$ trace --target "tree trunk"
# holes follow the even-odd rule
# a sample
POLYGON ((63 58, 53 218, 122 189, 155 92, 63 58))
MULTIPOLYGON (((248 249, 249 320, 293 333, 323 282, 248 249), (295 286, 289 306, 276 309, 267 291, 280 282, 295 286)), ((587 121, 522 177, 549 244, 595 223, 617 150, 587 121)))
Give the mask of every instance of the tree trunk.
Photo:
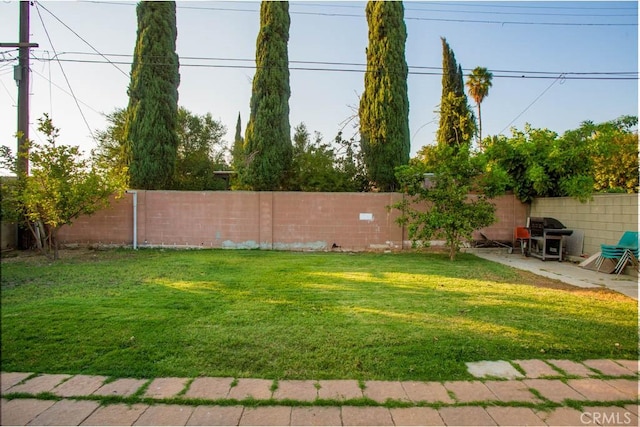
POLYGON ((478 103, 478 147, 480 148, 482 144, 482 130, 481 111, 481 105, 482 104, 478 103))
POLYGON ((57 235, 58 235, 58 227, 54 227, 56 228, 52 228, 50 235, 50 239, 54 254, 53 257, 54 261, 59 259, 59 247, 57 235))

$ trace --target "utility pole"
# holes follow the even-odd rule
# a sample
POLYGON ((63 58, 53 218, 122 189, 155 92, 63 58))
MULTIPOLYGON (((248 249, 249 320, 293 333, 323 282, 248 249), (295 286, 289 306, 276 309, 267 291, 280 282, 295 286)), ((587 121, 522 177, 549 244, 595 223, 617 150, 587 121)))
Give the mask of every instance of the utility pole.
MULTIPOLYGON (((18 65, 14 67, 14 78, 18 86, 18 98, 17 107, 18 111, 17 136, 17 163, 16 165, 18 177, 28 177, 29 169, 28 148, 27 144, 29 136, 29 79, 30 75, 29 64, 29 60, 30 48, 40 46, 36 43, 30 43, 29 39, 30 37, 30 1, 25 1, 20 1, 19 22, 19 43, 0 43, 0 48, 7 47, 19 48, 19 61, 18 65)), ((23 227, 17 227, 17 247, 21 249, 26 249, 30 246, 28 234, 23 227)))
POLYGON ((20 1, 19 26, 19 43, 0 43, 0 47, 19 47, 19 63, 14 69, 14 78, 18 86, 18 100, 17 104, 18 112, 17 135, 17 152, 18 156, 17 165, 18 174, 28 175, 29 167, 27 142, 29 137, 29 79, 30 75, 29 64, 29 56, 30 48, 40 46, 36 43, 30 43, 29 39, 30 37, 30 1, 25 1, 20 1))

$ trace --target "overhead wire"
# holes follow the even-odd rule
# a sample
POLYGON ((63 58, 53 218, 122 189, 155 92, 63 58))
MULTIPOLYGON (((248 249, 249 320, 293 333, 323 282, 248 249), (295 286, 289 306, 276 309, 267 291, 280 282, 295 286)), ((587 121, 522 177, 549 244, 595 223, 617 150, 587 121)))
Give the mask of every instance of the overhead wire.
MULTIPOLYGON (((593 71, 589 72, 561 71, 542 71, 520 70, 507 70, 495 69, 489 71, 496 72, 518 74, 552 74, 554 79, 560 73, 568 75, 639 75, 638 71, 593 71)), ((233 62, 249 62, 254 63, 256 59, 250 58, 242 58, 191 56, 180 56, 180 60, 189 60, 233 62)), ((320 61, 288 60, 289 64, 305 64, 322 65, 345 66, 357 66, 366 67, 366 63, 344 62, 320 61)), ((91 52, 69 51, 59 52, 57 56, 68 55, 78 55, 95 56, 96 54, 91 52)), ((426 66, 408 65, 408 68, 419 69, 442 70, 442 66, 426 66)), ((133 58, 133 54, 127 54, 105 53, 105 56, 133 58)), ((472 68, 461 68, 465 71, 472 71, 472 68)), ((157 56, 150 55, 146 58, 155 58, 157 56)), ((158 55, 157 58, 164 58, 158 55)))
MULTIPOLYGON (((554 26, 638 26, 638 22, 628 23, 623 23, 563 22, 543 22, 521 21, 484 20, 468 19, 438 18, 432 18, 405 16, 405 20, 466 23, 473 23, 503 25, 531 25, 554 26)), ((204 10, 251 13, 258 13, 258 9, 244 9, 236 7, 204 6, 193 6, 179 5, 178 9, 204 10)), ((364 18, 364 14, 356 14, 333 12, 316 12, 294 11, 289 10, 289 14, 294 15, 304 15, 334 17, 347 17, 364 18)), ((135 6, 135 3, 112 2, 97 0, 81 0, 81 2, 126 6, 135 6)))
POLYGON ((129 78, 129 74, 125 72, 114 64, 105 56, 99 51, 90 43, 81 36, 69 26, 65 23, 48 9, 40 2, 37 2, 37 6, 38 5, 52 16, 66 28, 70 31, 86 44, 99 55, 103 57, 107 62, 111 64, 121 73, 127 78, 129 78))
MULTIPOLYGON (((31 70, 33 73, 39 76, 60 90, 64 93, 68 95, 73 97, 74 95, 68 91, 66 90, 61 86, 52 81, 50 78, 48 78, 44 75, 34 70, 31 70)), ((92 111, 96 113, 104 116, 104 113, 97 110, 87 103, 77 98, 76 99, 77 101, 92 111)))
MULTIPOLYGON (((638 80, 638 72, 562 72, 566 80, 638 80)), ((494 73, 493 78, 500 78, 523 79, 557 79, 556 73, 548 72, 533 72, 511 71, 504 70, 499 72, 491 70, 494 73)), ((311 71, 334 72, 345 72, 366 73, 367 69, 351 68, 304 67, 300 66, 288 66, 289 71, 311 71)), ((181 62, 180 67, 211 68, 236 69, 256 69, 257 65, 217 64, 193 63, 181 62)), ((54 59, 59 62, 99 64, 106 64, 106 61, 82 59, 68 59, 60 58, 59 55, 54 59)), ((441 68, 435 67, 428 67, 434 71, 408 71, 408 75, 425 75, 442 76, 441 68)), ((162 65, 170 66, 173 64, 157 62, 149 62, 148 65, 164 66, 162 65)), ((111 61, 108 63, 125 64, 130 64, 130 62, 120 61, 111 61)), ((39 57, 35 57, 36 60, 45 61, 50 59, 39 57)), ((366 67, 366 64, 353 64, 357 66, 366 67)), ((334 65, 342 65, 339 63, 326 63, 334 65)), ((299 62, 307 63, 304 61, 296 61, 299 62)), ((409 66, 408 68, 417 68, 409 66)))
MULTIPOLYGON (((97 143, 93 132, 84 114, 67 76, 61 63, 58 58, 58 63, 60 67, 62 73, 73 98, 82 118, 86 126, 89 131, 91 138, 97 143)), ((57 57, 57 53, 53 44, 50 36, 43 19, 39 9, 39 3, 35 2, 35 7, 44 30, 45 34, 54 53, 57 57)))
POLYGON ((564 80, 564 74, 561 74, 546 88, 520 113, 507 125, 498 133, 501 134, 519 118, 527 111, 547 92, 558 82, 564 80))

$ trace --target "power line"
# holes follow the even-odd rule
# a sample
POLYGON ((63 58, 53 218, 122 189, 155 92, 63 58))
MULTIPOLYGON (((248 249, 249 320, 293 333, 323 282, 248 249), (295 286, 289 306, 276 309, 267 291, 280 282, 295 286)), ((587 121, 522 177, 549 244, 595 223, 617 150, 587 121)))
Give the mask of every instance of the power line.
MULTIPOLYGON (((431 6, 448 6, 455 7, 461 4, 456 2, 448 3, 428 3, 427 8, 413 7, 417 4, 409 1, 409 6, 404 7, 405 11, 427 12, 450 13, 496 14, 497 15, 524 15, 572 17, 635 17, 631 14, 606 14, 558 13, 513 12, 468 10, 440 9, 432 9, 431 6)), ((363 10, 363 5, 323 4, 318 4, 303 2, 294 2, 292 6, 300 7, 347 8, 358 9, 363 10)), ((467 6, 472 6, 486 8, 502 8, 510 6, 478 4, 470 4, 467 6)), ((637 8, 630 8, 626 9, 620 8, 601 8, 592 10, 637 10, 637 8)), ((567 10, 582 10, 582 7, 563 8, 567 10)), ((536 8, 549 9, 563 9, 561 8, 548 8, 543 6, 536 8)))
MULTIPOLYGON (((606 73, 579 73, 565 72, 565 80, 638 80, 638 73, 626 72, 618 74, 606 73)), ((220 64, 187 63, 181 62, 180 67, 205 68, 240 69, 257 69, 256 65, 220 64)), ((366 73, 367 69, 312 67, 291 66, 287 68, 291 71, 307 71, 340 72, 366 73)), ((541 75, 537 74, 531 75, 522 74, 522 72, 504 71, 511 74, 500 74, 494 73, 493 78, 500 78, 523 79, 556 79, 557 75, 541 75)), ((55 60, 59 62, 98 64, 107 64, 107 62, 98 60, 68 59, 62 59, 58 57, 55 60)), ((441 71, 408 71, 408 75, 421 75, 442 76, 441 71)), ((149 62, 148 65, 163 66, 171 66, 174 64, 166 63, 159 63, 149 62)), ((118 61, 108 63, 122 64, 120 65, 130 64, 130 62, 118 61)), ((33 57, 40 61, 49 61, 53 59, 33 57)))
POLYGON ((519 118, 545 94, 548 91, 559 81, 563 80, 565 75, 561 74, 548 86, 548 87, 544 89, 540 95, 536 97, 533 101, 504 128, 498 133, 501 134, 512 124, 519 118))
MULTIPOLYGON (((542 22, 520 21, 479 20, 469 19, 431 18, 405 16, 405 20, 440 22, 471 23, 503 25, 531 25, 554 26, 638 26, 638 22, 632 23, 587 23, 565 22, 542 22)), ((183 6, 177 6, 178 9, 207 10, 212 11, 242 12, 247 13, 258 13, 259 11, 255 9, 230 8, 211 6, 207 7, 203 6, 183 6)), ((292 15, 303 15, 333 17, 341 17, 364 18, 365 16, 361 14, 355 14, 332 12, 318 12, 288 11, 292 15)), ((136 6, 132 3, 111 2, 96 0, 81 0, 81 2, 126 6, 136 6)))
POLYGON ((101 53, 92 45, 66 24, 61 20, 54 14, 44 6, 41 2, 37 2, 38 5, 52 16, 75 35, 92 49, 110 63, 121 73, 126 77, 129 78, 129 75, 122 70, 114 64, 105 56, 101 53))
POLYGON ((560 6, 547 1, 544 6, 538 5, 526 5, 507 3, 494 4, 488 5, 484 4, 455 2, 445 3, 433 2, 429 4, 440 5, 445 5, 469 7, 480 7, 503 8, 514 8, 537 9, 556 9, 573 10, 577 9, 581 10, 585 9, 590 10, 601 10, 605 9, 622 10, 637 10, 637 7, 618 7, 604 6, 600 7, 587 3, 581 2, 579 6, 560 6))
MULTIPOLYGON (((555 79, 558 74, 573 75, 638 75, 639 71, 614 71, 594 72, 556 71, 509 70, 492 69, 491 72, 518 74, 545 74, 552 75, 555 79)), ((254 63, 256 59, 250 58, 209 57, 199 56, 180 56, 180 60, 191 60, 233 62, 249 62, 254 63)), ((289 64, 311 64, 341 66, 357 66, 366 67, 366 63, 344 62, 318 61, 289 60, 289 64)), ((94 56, 97 54, 90 52, 68 51, 58 53, 59 57, 63 55, 79 55, 94 56)), ((408 68, 419 69, 442 70, 442 66, 424 66, 408 65, 408 68)), ((133 54, 126 54, 106 53, 99 55, 103 56, 133 58, 133 54)), ((147 58, 165 58, 162 56, 148 55, 147 58)), ((472 68, 463 68, 463 71, 472 71, 472 68)), ((35 57, 34 55, 34 59, 42 59, 35 57)))
MULTIPOLYGON (((65 80, 82 118, 89 131, 91 138, 97 143, 93 134, 93 132, 80 106, 77 98, 70 84, 69 80, 59 59, 58 58, 58 63, 65 79, 65 80)), ((42 18, 39 8, 39 4, 35 2, 36 10, 41 22, 45 33, 55 55, 57 56, 57 53, 51 39, 45 24, 42 18)))
MULTIPOLYGON (((42 74, 34 70, 31 70, 33 73, 39 76, 60 90, 64 93, 72 97, 74 97, 74 95, 66 90, 62 87, 54 82, 49 78, 48 78, 42 74)), ((90 105, 85 102, 81 100, 76 98, 77 101, 85 106, 94 112, 101 115, 104 115, 104 113, 97 110, 90 105)))

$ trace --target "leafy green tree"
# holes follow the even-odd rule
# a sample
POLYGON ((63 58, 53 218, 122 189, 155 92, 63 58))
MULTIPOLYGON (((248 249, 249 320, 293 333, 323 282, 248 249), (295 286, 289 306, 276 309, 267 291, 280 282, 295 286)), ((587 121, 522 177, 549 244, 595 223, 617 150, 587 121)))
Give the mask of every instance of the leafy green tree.
POLYGON ((176 6, 174 1, 141 1, 137 7, 138 28, 129 88, 129 103, 125 128, 125 139, 131 143, 130 182, 132 187, 142 189, 171 189, 174 175, 178 142, 176 133, 178 106, 179 65, 176 50, 176 6))
POLYGON ((405 47, 407 35, 404 20, 404 8, 401 1, 369 1, 366 6, 366 14, 368 25, 367 69, 365 75, 365 87, 359 107, 361 146, 369 178, 380 191, 393 191, 397 186, 394 169, 409 162, 410 140, 408 116, 409 112, 409 103, 407 89, 407 81, 408 69, 405 57, 405 47))
POLYGON ((102 164, 87 159, 77 146, 56 145, 59 132, 46 114, 39 122, 38 130, 46 136, 47 142, 41 145, 29 141, 28 159, 31 166, 30 177, 15 168, 16 160, 8 149, 3 149, 3 167, 8 168, 17 174, 17 179, 9 186, 3 185, 2 211, 3 218, 11 219, 27 227, 34 236, 38 249, 51 259, 59 259, 58 232, 62 226, 72 224, 74 220, 83 215, 89 215, 106 206, 113 195, 120 196, 126 187, 126 170, 120 169, 104 168, 102 164))
POLYGON ((178 111, 178 124, 177 128, 178 146, 173 189, 179 190, 189 190, 200 191, 225 189, 224 181, 215 175, 213 171, 229 169, 225 158, 226 149, 223 138, 226 133, 226 127, 221 123, 213 119, 210 113, 201 116, 193 114, 181 106, 178 111))
POLYGON ((283 189, 284 180, 291 165, 292 149, 289 118, 289 103, 290 93, 288 59, 288 44, 290 23, 288 1, 262 1, 260 11, 260 30, 257 38, 256 55, 256 72, 253 79, 249 121, 247 125, 244 144, 244 159, 238 172, 240 180, 248 188, 259 191, 270 191, 283 189))
POLYGON ((475 119, 469 105, 464 89, 463 76, 461 67, 457 64, 454 53, 444 38, 442 38, 443 56, 442 94, 441 98, 439 128, 437 132, 437 140, 440 145, 461 146, 470 141, 476 131, 475 119))
POLYGON ((295 129, 293 140, 293 149, 292 166, 290 170, 290 178, 287 187, 290 191, 334 191, 341 177, 336 172, 334 168, 334 151, 330 145, 322 142, 322 136, 317 132, 315 132, 315 141, 311 143, 311 136, 304 123, 300 123, 295 129))
POLYGON ((339 132, 334 139, 334 144, 337 148, 336 154, 335 165, 337 172, 343 176, 342 185, 335 191, 356 192, 367 192, 371 190, 370 181, 367 175, 363 152, 354 137, 347 140, 343 138, 342 132, 339 132))
MULTIPOLYGON (((183 107, 179 107, 177 117, 177 128, 176 132, 178 143, 176 157, 175 175, 172 181, 171 189, 180 190, 219 190, 225 188, 224 182, 212 173, 216 170, 225 170, 229 168, 225 159, 226 148, 223 138, 226 133, 226 127, 220 122, 213 119, 210 113, 203 115, 196 115, 183 107)), ((117 109, 107 115, 108 126, 105 130, 97 132, 98 146, 96 153, 101 161, 113 168, 128 167, 130 159, 126 156, 130 149, 130 141, 124 139, 123 130, 126 120, 126 109, 117 109)))
POLYGON ((454 260, 464 242, 471 239, 473 231, 490 225, 495 222, 495 207, 488 199, 480 185, 482 181, 478 178, 483 172, 482 163, 470 155, 469 142, 459 146, 439 145, 428 153, 433 157, 432 167, 416 161, 397 170, 398 179, 407 194, 403 200, 393 206, 401 211, 398 223, 407 227, 410 238, 415 246, 428 246, 431 240, 444 238, 449 249, 449 260, 454 260), (433 173, 427 185, 425 178, 426 172, 433 173))
POLYGON ((333 144, 324 142, 319 132, 314 133, 313 139, 304 123, 300 123, 295 129, 293 140, 293 153, 292 164, 286 184, 287 188, 291 191, 306 191, 311 192, 320 191, 329 192, 360 191, 363 178, 366 183, 366 177, 356 169, 355 158, 359 155, 353 151, 354 147, 346 141, 335 140, 333 144))
POLYGON ((617 119, 598 124, 586 121, 582 123, 579 129, 588 139, 592 154, 594 187, 595 192, 625 192, 629 193, 638 192, 639 180, 638 157, 638 134, 637 130, 638 120, 637 116, 623 116, 617 119))
POLYGON ((489 89, 492 85, 492 80, 493 74, 483 67, 476 67, 469 76, 466 83, 469 93, 476 103, 478 111, 478 146, 480 146, 482 139, 482 129, 481 108, 481 104, 488 95, 489 89))
MULTIPOLYGON (((125 136, 125 130, 127 113, 126 109, 121 108, 117 108, 113 111, 105 115, 108 125, 105 130, 99 130, 95 132, 96 138, 98 145, 95 154, 100 161, 112 168, 117 169, 129 168, 131 161, 131 145, 125 136)), ((127 184, 130 179, 127 175, 127 184)))
POLYGON ((485 139, 485 153, 492 168, 504 170, 511 180, 510 186, 521 201, 530 203, 534 197, 553 197, 570 196, 585 201, 590 198, 593 191, 592 159, 588 141, 582 132, 568 132, 562 137, 549 129, 535 129, 527 124, 523 132, 513 128, 511 138, 501 135, 485 139))

